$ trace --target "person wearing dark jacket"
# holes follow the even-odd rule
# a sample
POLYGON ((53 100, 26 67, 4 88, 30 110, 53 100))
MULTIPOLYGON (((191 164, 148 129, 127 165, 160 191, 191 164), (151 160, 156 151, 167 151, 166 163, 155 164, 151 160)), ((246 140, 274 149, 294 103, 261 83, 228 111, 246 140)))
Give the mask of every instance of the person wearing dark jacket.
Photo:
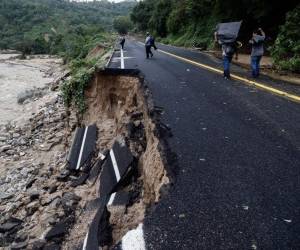
POLYGON ((125 39, 124 35, 123 37, 120 38, 120 44, 122 48, 123 49, 124 49, 125 39))
POLYGON ((153 46, 156 51, 157 49, 157 48, 155 44, 155 39, 151 36, 149 32, 147 32, 147 36, 145 42, 146 58, 149 59, 149 56, 153 57, 153 51, 152 53, 151 49, 153 46))
POLYGON ((255 78, 259 77, 260 69, 260 62, 262 57, 264 53, 264 47, 265 33, 260 27, 259 29, 253 32, 252 38, 249 42, 252 46, 251 56, 251 60, 252 76, 255 78))

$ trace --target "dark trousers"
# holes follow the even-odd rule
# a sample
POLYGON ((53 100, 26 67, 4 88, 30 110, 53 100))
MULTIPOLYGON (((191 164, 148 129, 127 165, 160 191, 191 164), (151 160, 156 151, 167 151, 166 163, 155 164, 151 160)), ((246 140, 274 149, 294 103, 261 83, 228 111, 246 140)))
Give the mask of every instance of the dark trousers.
POLYGON ((224 77, 230 78, 230 64, 232 60, 232 56, 223 56, 223 60, 224 72, 224 77))
POLYGON ((260 70, 260 63, 262 56, 251 56, 251 61, 252 75, 255 79, 256 78, 259 76, 260 70))
POLYGON ((152 58, 153 56, 153 52, 152 54, 151 47, 153 46, 149 45, 147 45, 145 46, 146 52, 146 56, 148 59, 150 54, 151 56, 152 58))
POLYGON ((123 50, 124 48, 124 46, 125 42, 121 42, 120 44, 122 48, 123 50))

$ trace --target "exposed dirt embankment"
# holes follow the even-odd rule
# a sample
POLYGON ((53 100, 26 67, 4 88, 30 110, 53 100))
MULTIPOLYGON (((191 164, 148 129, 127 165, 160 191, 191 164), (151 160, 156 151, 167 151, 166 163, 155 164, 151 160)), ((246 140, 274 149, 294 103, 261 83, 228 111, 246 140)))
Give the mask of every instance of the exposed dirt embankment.
POLYGON ((89 124, 96 123, 99 129, 98 146, 100 151, 105 149, 103 145, 111 147, 116 137, 122 136, 126 138, 132 152, 139 160, 139 168, 140 174, 143 179, 144 189, 143 198, 146 204, 157 202, 160 197, 159 191, 161 186, 169 182, 162 158, 161 157, 159 147, 159 139, 153 134, 156 128, 155 124, 149 116, 149 104, 146 95, 147 90, 143 88, 139 78, 130 76, 113 76, 99 73, 90 88, 86 92, 88 108, 83 120, 85 124, 89 124))
POLYGON ((93 184, 87 181, 75 186, 73 185, 84 173, 80 171, 69 171, 67 160, 76 127, 93 124, 97 125, 97 137, 96 148, 91 163, 91 167, 99 158, 100 153, 108 157, 108 152, 116 141, 128 147, 133 156, 133 160, 129 171, 119 184, 114 188, 113 192, 128 194, 128 202, 117 205, 107 205, 103 217, 100 245, 106 249, 112 249, 113 245, 119 242, 127 231, 135 228, 143 221, 147 209, 159 201, 165 188, 170 182, 169 176, 166 170, 165 145, 161 136, 168 129, 158 122, 161 109, 153 107, 149 91, 145 87, 141 78, 137 76, 121 75, 113 75, 103 71, 96 74, 85 93, 87 106, 87 112, 80 118, 73 109, 67 110, 64 106, 57 87, 62 81, 53 81, 50 85, 50 90, 42 97, 37 97, 37 101, 49 96, 55 96, 40 106, 38 111, 32 115, 30 119, 19 126, 8 124, 0 127, 0 161, 1 165, 0 192, 0 247, 12 247, 16 249, 74 249, 81 248, 98 206, 100 177, 93 184))
MULTIPOLYGON (((163 156, 160 140, 155 134, 156 129, 156 124, 150 116, 151 110, 153 106, 149 100, 148 91, 143 87, 141 78, 131 76, 111 75, 103 73, 98 73, 90 86, 86 91, 86 99, 88 108, 82 120, 84 125, 97 124, 98 132, 97 151, 104 152, 111 148, 113 144, 116 140, 125 142, 129 147, 136 160, 136 168, 130 178, 115 191, 124 191, 133 194, 128 206, 108 207, 109 215, 109 227, 111 231, 111 239, 107 246, 112 246, 120 240, 125 235, 127 231, 137 227, 144 219, 146 208, 158 202, 161 196, 161 188, 169 183, 169 179, 164 165, 166 162, 163 156)), ((79 220, 77 228, 86 228, 87 220, 91 223, 92 214, 82 213, 84 220, 79 220)), ((98 196, 93 187, 85 200, 87 203, 98 196)), ((80 237, 77 230, 76 238, 84 239, 87 230, 83 230, 80 237)), ((70 245, 66 243, 65 248, 69 249, 70 245)), ((68 242, 72 242, 76 239, 69 239, 68 242)))

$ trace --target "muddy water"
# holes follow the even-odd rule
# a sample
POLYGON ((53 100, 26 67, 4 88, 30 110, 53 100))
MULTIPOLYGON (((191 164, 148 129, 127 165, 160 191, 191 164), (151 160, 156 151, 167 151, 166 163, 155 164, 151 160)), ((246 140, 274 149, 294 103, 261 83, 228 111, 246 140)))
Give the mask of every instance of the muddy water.
POLYGON ((0 125, 10 121, 15 122, 20 122, 29 117, 39 104, 38 101, 29 103, 25 105, 19 105, 17 102, 18 95, 28 90, 35 88, 41 88, 45 86, 56 78, 60 71, 61 60, 56 58, 50 58, 47 56, 40 56, 30 59, 22 60, 16 59, 17 54, 0 54, 0 125))

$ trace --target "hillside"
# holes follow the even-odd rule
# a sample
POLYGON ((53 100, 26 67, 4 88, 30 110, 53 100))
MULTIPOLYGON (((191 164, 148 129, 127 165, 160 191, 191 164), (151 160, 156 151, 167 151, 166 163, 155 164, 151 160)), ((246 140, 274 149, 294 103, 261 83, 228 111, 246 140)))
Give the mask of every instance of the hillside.
POLYGON ((125 15, 129 13, 136 3, 135 1, 127 1, 120 3, 112 3, 106 0, 90 2, 86 3, 82 2, 72 2, 61 0, 2 0, 0 3, 0 49, 17 49, 27 53, 56 53, 70 51, 70 53, 78 53, 76 50, 81 50, 83 46, 74 46, 79 42, 85 43, 88 40, 94 40, 96 34, 99 34, 112 29, 113 20, 116 16, 125 15))

